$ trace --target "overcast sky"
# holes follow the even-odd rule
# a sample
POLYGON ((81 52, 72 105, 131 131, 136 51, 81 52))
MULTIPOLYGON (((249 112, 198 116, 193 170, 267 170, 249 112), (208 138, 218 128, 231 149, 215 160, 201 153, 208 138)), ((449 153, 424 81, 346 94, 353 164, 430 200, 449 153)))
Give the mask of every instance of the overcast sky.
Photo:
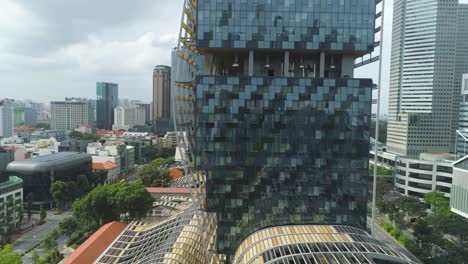
MULTIPOLYGON (((119 97, 151 101, 152 73, 154 65, 163 64, 170 65, 170 51, 176 44, 183 0, 37 0, 0 0, 0 97, 19 99, 31 99, 35 101, 47 102, 53 100, 62 100, 66 96, 95 98, 95 81, 115 82, 119 84, 119 97)), ((392 11, 393 0, 387 0, 385 31, 383 92, 384 102, 388 97, 388 85, 392 11)), ((378 62, 357 70, 357 77, 373 78, 377 82, 378 62)), ((387 105, 385 101, 382 108, 386 112, 387 105)))

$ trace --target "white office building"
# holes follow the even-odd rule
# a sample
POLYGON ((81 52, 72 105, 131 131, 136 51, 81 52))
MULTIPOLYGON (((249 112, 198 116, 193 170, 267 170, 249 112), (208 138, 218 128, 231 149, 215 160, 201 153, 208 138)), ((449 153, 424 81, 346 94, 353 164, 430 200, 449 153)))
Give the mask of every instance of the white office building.
POLYGON ((0 99, 0 138, 5 138, 12 137, 14 133, 14 101, 9 99, 4 98, 6 99, 0 99))
POLYGON ((72 131, 79 127, 83 125, 87 125, 92 126, 94 122, 94 112, 91 103, 87 102, 75 101, 58 101, 54 102, 51 102, 51 121, 50 119, 51 129, 72 131))
POLYGON ((128 131, 129 129, 139 125, 145 125, 145 121, 146 117, 145 109, 141 107, 129 107, 131 108, 125 107, 120 106, 114 109, 114 121, 113 130, 124 130, 128 131))
POLYGON ((402 155, 407 155, 415 157, 424 152, 455 152, 455 137, 458 126, 458 117, 462 72, 468 72, 468 46, 466 25, 468 24, 468 5, 459 5, 457 0, 416 0, 412 1, 394 0, 394 12, 391 66, 387 145, 387 150, 402 155))

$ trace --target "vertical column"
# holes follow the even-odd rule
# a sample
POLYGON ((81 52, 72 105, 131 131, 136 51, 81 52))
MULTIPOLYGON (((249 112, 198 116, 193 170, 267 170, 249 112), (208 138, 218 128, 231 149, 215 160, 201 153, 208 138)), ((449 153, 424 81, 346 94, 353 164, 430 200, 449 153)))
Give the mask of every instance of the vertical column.
POLYGON ((248 72, 249 76, 253 76, 254 74, 254 52, 255 51, 251 50, 249 52, 249 61, 248 72))
POLYGON ((289 77, 289 51, 285 51, 284 54, 284 69, 283 76, 285 77, 289 77))
POLYGON ((319 66, 320 73, 319 77, 322 78, 324 78, 325 66, 325 52, 321 52, 320 55, 320 68, 319 66))

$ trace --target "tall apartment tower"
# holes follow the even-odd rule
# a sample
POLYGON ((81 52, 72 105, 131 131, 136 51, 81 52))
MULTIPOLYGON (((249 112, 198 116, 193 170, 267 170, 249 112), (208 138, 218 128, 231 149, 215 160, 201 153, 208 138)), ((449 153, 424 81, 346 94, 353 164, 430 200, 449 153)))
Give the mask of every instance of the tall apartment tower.
POLYGON ((111 130, 113 125, 114 117, 114 109, 119 106, 118 91, 118 84, 113 83, 98 82, 96 85, 97 98, 96 105, 96 124, 98 129, 102 129, 111 130))
POLYGON ((362 228, 366 227, 369 135, 371 113, 372 79, 354 79, 354 59, 374 50, 375 1, 346 1, 334 0, 246 1, 241 5, 236 0, 218 2, 198 0, 197 47, 205 61, 199 63, 200 72, 196 77, 195 158, 197 168, 206 172, 206 211, 216 214, 218 223, 216 245, 217 252, 231 256, 241 241, 258 230, 273 226, 305 224, 337 224, 362 228))
POLYGON ((50 111, 51 115, 50 121, 51 129, 71 131, 78 128, 82 125, 88 125, 93 126, 93 112, 92 105, 88 102, 69 101, 65 101, 61 102, 56 101, 51 103, 51 107, 50 111))
POLYGON ((3 98, 4 99, 0 99, 0 138, 3 137, 12 137, 14 133, 14 100, 3 98))
POLYGON ((153 120, 166 119, 171 119, 171 67, 162 65, 159 65, 154 68, 153 77, 153 120))
POLYGON ((468 61, 466 35, 467 12, 466 5, 459 5, 457 0, 415 0, 411 1, 395 0, 394 7, 390 89, 387 142, 387 150, 401 155, 416 156, 423 152, 453 152, 455 148, 455 139, 459 116, 460 91, 462 74, 468 66, 468 61))

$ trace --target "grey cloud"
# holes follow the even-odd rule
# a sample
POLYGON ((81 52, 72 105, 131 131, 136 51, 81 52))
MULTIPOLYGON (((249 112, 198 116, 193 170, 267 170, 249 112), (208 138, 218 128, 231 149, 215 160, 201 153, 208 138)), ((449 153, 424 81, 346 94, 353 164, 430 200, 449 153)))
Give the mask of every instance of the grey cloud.
POLYGON ((15 2, 31 13, 38 22, 30 31, 17 34, 7 42, 7 51, 28 56, 40 56, 51 52, 61 47, 86 40, 90 34, 105 35, 109 32, 114 32, 115 37, 124 38, 132 33, 137 34, 138 29, 134 25, 146 25, 147 31, 152 31, 159 28, 165 30, 161 24, 166 21, 158 21, 160 17, 165 17, 167 13, 180 12, 178 2, 182 1, 144 0, 131 1, 123 0, 119 1, 103 0, 94 1, 90 0, 24 0, 15 2), (149 25, 154 25, 151 29, 149 25))

